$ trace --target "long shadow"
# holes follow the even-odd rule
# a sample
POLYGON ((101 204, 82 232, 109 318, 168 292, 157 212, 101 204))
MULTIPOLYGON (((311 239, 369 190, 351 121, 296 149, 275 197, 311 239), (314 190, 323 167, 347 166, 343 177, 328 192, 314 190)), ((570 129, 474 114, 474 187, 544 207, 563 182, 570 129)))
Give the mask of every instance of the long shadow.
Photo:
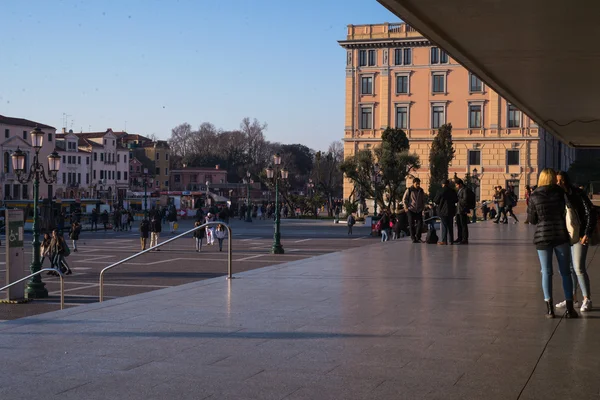
MULTIPOLYGON (((137 331, 139 332, 113 331, 111 332, 81 332, 82 335, 98 337, 136 337, 159 338, 209 338, 232 339, 265 339, 278 340, 301 339, 324 339, 347 338, 373 338, 386 337, 390 335, 360 334, 333 333, 313 332, 211 332, 191 332, 179 331, 149 332, 137 331)), ((5 333, 13 335, 26 335, 55 336, 55 333, 45 332, 16 332, 12 333, 8 332, 0 332, 0 334, 5 333)))

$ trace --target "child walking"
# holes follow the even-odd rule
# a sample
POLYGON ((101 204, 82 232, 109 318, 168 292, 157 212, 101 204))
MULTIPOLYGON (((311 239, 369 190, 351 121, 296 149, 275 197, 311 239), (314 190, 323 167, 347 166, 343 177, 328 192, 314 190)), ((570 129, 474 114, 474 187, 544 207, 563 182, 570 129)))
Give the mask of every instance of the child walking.
MULTIPOLYGON (((202 247, 202 241, 205 236, 206 230, 204 229, 198 229, 194 231, 193 236, 195 240, 195 244, 196 252, 200 252, 202 247)), ((202 225, 200 221, 196 221, 194 225, 194 227, 198 227, 202 225)))
POLYGON ((222 251, 223 242, 226 235, 225 229, 223 225, 219 224, 217 227, 215 234, 216 238, 217 238, 219 247, 219 251, 222 251))

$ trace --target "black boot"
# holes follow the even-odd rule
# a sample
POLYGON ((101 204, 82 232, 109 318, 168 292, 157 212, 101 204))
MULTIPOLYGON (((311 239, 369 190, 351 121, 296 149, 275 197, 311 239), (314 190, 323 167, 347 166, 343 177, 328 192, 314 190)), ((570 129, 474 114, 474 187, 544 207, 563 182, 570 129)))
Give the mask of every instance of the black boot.
POLYGON ((566 303, 566 309, 565 318, 571 319, 574 318, 578 318, 579 316, 575 310, 573 306, 573 300, 567 300, 566 303))
POLYGON ((546 315, 546 318, 550 319, 555 317, 553 302, 551 298, 549 301, 546 301, 547 311, 545 317, 546 315))

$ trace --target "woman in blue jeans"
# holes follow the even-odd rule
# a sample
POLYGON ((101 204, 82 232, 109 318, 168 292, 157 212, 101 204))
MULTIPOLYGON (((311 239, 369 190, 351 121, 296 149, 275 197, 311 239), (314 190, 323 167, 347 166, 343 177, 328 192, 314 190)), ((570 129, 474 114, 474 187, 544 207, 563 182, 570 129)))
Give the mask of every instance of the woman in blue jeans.
MULTIPOLYGON (((586 268, 586 258, 589 245, 589 241, 596 227, 597 217, 591 202, 583 190, 573 186, 567 173, 562 171, 557 174, 558 185, 565 190, 568 200, 572 207, 576 210, 579 221, 579 241, 571 246, 572 258, 572 267, 571 269, 574 286, 574 292, 573 296, 574 302, 578 281, 583 297, 580 312, 587 312, 592 310, 591 292, 590 281, 586 268)), ((556 304, 556 307, 565 307, 566 301, 556 304)))
POLYGON ((577 318, 578 315, 573 307, 573 284, 570 272, 571 251, 569 234, 566 227, 565 210, 565 191, 557 185, 557 179, 555 171, 551 169, 544 169, 540 174, 538 181, 538 188, 531 194, 528 209, 528 218, 531 223, 536 225, 534 240, 541 265, 542 281, 542 286, 547 309, 546 318, 554 318, 554 307, 552 299, 552 278, 553 274, 552 259, 554 253, 557 257, 559 270, 562 278, 562 284, 566 302, 565 318, 577 318))

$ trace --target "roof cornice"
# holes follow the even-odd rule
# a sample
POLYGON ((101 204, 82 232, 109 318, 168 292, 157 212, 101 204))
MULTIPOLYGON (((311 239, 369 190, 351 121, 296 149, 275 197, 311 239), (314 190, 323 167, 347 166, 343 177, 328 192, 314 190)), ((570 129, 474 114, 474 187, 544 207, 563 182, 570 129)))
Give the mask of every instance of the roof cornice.
POLYGON ((428 40, 423 38, 417 39, 383 39, 347 40, 337 41, 341 47, 350 49, 359 48, 378 48, 411 47, 420 47, 433 46, 433 43, 428 40))

